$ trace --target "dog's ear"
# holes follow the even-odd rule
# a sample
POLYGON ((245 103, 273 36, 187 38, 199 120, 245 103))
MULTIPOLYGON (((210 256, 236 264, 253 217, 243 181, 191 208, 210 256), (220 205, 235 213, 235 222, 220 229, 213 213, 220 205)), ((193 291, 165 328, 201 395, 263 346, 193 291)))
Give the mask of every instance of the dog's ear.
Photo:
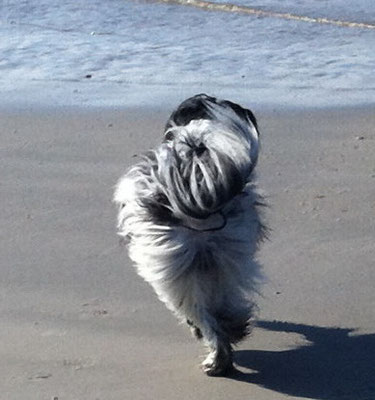
POLYGON ((257 131, 258 131, 258 126, 257 121, 254 115, 250 109, 248 109, 244 108, 237 104, 230 101, 224 100, 217 103, 231 108, 241 119, 245 120, 249 120, 254 126, 257 131))

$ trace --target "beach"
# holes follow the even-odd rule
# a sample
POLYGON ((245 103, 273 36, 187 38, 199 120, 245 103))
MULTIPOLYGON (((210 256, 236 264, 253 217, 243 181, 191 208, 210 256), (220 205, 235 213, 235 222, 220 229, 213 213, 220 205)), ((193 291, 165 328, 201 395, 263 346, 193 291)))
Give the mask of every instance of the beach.
POLYGON ((35 400, 212 399, 324 399, 371 400, 375 398, 374 372, 375 341, 374 246, 375 226, 375 110, 373 106, 284 109, 249 104, 259 121, 262 145, 258 167, 257 181, 268 205, 263 212, 270 236, 262 245, 258 256, 267 279, 258 298, 258 322, 251 335, 234 351, 238 371, 227 377, 209 378, 199 369, 203 348, 157 299, 151 288, 138 277, 127 256, 126 248, 116 235, 116 211, 112 201, 112 193, 117 180, 137 155, 160 142, 164 124, 172 109, 167 107, 65 107, 1 108, 1 232, 0 374, 2 378, 0 398, 5 400, 35 400))

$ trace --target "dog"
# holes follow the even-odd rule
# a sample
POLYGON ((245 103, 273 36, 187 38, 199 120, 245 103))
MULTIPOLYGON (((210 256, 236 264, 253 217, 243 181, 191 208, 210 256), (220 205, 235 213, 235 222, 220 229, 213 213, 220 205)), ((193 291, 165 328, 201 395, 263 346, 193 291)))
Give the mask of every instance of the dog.
POLYGON ((267 232, 262 220, 260 207, 265 203, 256 190, 253 170, 257 163, 259 148, 259 133, 256 119, 251 111, 227 100, 222 100, 200 93, 184 101, 172 114, 166 124, 163 141, 155 150, 150 151, 121 178, 116 187, 114 200, 118 207, 118 231, 120 236, 128 238, 129 255, 136 267, 138 274, 153 287, 159 299, 183 322, 188 324, 194 336, 204 341, 209 350, 209 354, 202 364, 203 371, 210 376, 226 375, 233 367, 232 347, 250 333, 255 307, 254 296, 262 279, 261 267, 255 259, 255 252, 267 232))

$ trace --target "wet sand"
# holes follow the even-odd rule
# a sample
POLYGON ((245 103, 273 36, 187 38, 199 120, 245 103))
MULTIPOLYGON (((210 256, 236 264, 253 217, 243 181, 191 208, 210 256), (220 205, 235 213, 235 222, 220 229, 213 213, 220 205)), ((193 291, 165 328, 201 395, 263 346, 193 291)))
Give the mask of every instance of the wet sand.
POLYGON ((1 231, 0 354, 1 398, 12 400, 56 399, 60 400, 187 399, 253 399, 260 400, 293 398, 369 400, 375 398, 374 370, 375 346, 375 223, 375 108, 365 108, 288 111, 279 112, 254 108, 261 128, 262 148, 258 168, 258 182, 267 199, 266 220, 271 229, 270 240, 265 242, 258 256, 268 279, 259 298, 259 322, 251 337, 240 345, 235 353, 238 371, 228 378, 208 378, 198 369, 203 347, 192 339, 187 329, 179 325, 142 280, 137 277, 116 235, 114 209, 111 199, 114 183, 132 161, 132 157, 159 142, 165 121, 171 110, 129 109, 75 110, 74 109, 1 110, 1 231))

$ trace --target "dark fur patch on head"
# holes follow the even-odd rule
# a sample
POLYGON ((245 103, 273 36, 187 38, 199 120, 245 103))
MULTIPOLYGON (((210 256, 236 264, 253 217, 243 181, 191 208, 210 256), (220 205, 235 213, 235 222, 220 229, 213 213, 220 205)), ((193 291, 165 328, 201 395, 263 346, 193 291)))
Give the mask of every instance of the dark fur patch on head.
MULTIPOLYGON (((220 100, 214 97, 203 94, 198 94, 184 101, 171 115, 165 127, 165 132, 175 125, 180 126, 186 126, 193 120, 204 119, 211 120, 212 118, 211 113, 208 107, 209 102, 222 106, 231 108, 241 119, 248 120, 258 129, 256 119, 253 113, 248 109, 242 107, 235 103, 225 100, 220 100)), ((166 137, 165 140, 172 140, 166 137)))

